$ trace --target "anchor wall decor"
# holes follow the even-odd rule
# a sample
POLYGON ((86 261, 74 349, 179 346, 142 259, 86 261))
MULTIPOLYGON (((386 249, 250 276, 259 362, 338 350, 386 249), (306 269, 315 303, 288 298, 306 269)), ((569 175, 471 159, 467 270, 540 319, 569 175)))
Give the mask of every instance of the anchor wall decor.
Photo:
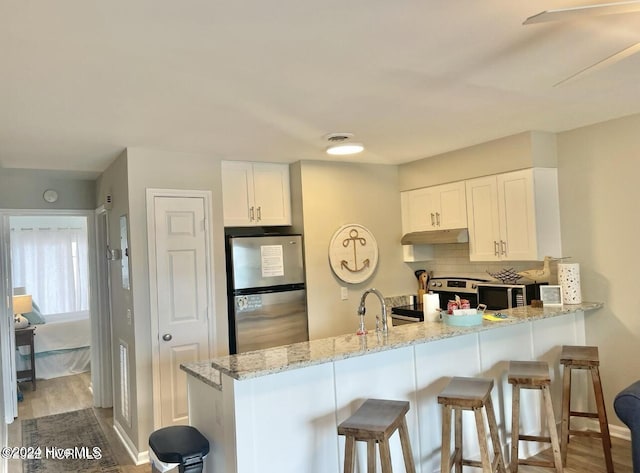
POLYGON ((378 247, 374 236, 368 229, 361 225, 355 224, 349 224, 341 227, 333 234, 329 248, 329 258, 332 269, 338 278, 346 282, 356 284, 364 281, 370 277, 377 267, 378 257, 378 247))

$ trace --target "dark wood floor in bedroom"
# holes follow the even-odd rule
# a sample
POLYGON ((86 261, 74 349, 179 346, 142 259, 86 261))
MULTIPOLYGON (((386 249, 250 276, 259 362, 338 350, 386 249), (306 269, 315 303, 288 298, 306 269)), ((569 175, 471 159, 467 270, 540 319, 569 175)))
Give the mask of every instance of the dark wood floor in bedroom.
MULTIPOLYGON (((40 417, 92 407, 93 401, 90 389, 90 372, 47 380, 38 380, 35 392, 30 382, 20 383, 20 387, 25 399, 18 403, 18 418, 8 426, 8 446, 20 446, 22 437, 21 426, 21 420, 40 417)), ((150 464, 135 466, 113 430, 112 409, 93 408, 115 456, 120 466, 122 473, 151 473, 150 464)), ((9 468, 8 473, 22 473, 22 462, 18 460, 9 460, 9 468)))

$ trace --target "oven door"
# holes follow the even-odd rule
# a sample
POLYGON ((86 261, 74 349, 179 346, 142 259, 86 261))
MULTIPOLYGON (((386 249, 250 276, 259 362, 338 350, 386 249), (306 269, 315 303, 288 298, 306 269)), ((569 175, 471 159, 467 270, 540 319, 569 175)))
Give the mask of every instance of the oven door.
POLYGON ((412 323, 421 322, 423 319, 417 316, 411 316, 395 314, 391 314, 392 326, 396 326, 408 324, 412 323))

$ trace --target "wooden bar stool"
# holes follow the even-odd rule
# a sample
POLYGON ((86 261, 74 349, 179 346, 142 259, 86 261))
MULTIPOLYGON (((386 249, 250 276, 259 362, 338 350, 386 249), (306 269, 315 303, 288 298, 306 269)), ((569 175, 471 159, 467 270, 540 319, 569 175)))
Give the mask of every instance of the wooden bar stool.
POLYGON ((510 361, 508 376, 508 381, 512 386, 512 408, 511 463, 510 469, 511 473, 517 473, 519 465, 526 465, 548 467, 554 467, 558 473, 563 471, 558 434, 557 432, 550 390, 551 381, 548 363, 539 361, 510 361), (549 437, 533 435, 521 435, 519 430, 520 420, 520 389, 534 389, 541 390, 543 399, 549 433, 549 437), (547 461, 519 458, 519 441, 530 441, 550 443, 553 451, 553 461, 547 461))
POLYGON ((410 408, 409 402, 403 401, 367 399, 354 414, 338 426, 338 435, 346 435, 344 473, 353 473, 355 457, 355 441, 367 441, 367 457, 368 473, 375 473, 376 469, 375 456, 375 445, 378 444, 383 473, 392 473, 389 443, 390 436, 398 429, 404 460, 406 473, 415 473, 415 468, 405 416, 410 408))
POLYGON ((568 444, 570 435, 577 435, 601 438, 604 452, 607 473, 614 473, 613 462, 611 452, 611 442, 599 370, 599 364, 598 347, 592 346, 563 346, 559 362, 564 366, 563 385, 561 451, 563 464, 566 466, 568 444), (592 379, 597 413, 571 411, 571 375, 573 369, 589 370, 592 379), (600 432, 572 430, 570 426, 571 417, 598 418, 600 427, 600 432))
POLYGON ((441 473, 448 473, 455 464, 457 473, 462 473, 462 465, 482 468, 484 473, 492 473, 496 471, 505 473, 505 469, 491 397, 491 392, 494 383, 492 379, 454 377, 443 391, 438 395, 438 403, 443 404, 442 447, 441 473), (468 460, 463 458, 462 434, 462 410, 469 410, 474 412, 481 456, 481 461, 468 460), (484 420, 482 413, 483 408, 485 409, 493 448, 494 458, 492 463, 490 460, 484 420), (453 410, 455 416, 454 443, 455 449, 451 456, 451 414, 453 410))

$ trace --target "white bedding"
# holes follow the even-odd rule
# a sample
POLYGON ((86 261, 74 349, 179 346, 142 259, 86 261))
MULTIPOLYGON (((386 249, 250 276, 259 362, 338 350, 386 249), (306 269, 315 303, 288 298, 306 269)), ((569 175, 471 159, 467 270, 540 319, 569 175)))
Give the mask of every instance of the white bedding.
POLYGON ((46 323, 37 325, 34 338, 35 354, 57 350, 78 348, 90 346, 91 342, 89 311, 82 311, 62 314, 44 315, 46 323))
MULTIPOLYGON (((45 315, 46 323, 36 325, 34 340, 34 345, 36 357, 36 379, 48 379, 88 371, 90 367, 90 350, 91 340, 89 311, 45 315)), ((21 356, 16 357, 16 363, 19 369, 25 369, 28 365, 29 355, 29 347, 23 346, 18 349, 21 356)))

